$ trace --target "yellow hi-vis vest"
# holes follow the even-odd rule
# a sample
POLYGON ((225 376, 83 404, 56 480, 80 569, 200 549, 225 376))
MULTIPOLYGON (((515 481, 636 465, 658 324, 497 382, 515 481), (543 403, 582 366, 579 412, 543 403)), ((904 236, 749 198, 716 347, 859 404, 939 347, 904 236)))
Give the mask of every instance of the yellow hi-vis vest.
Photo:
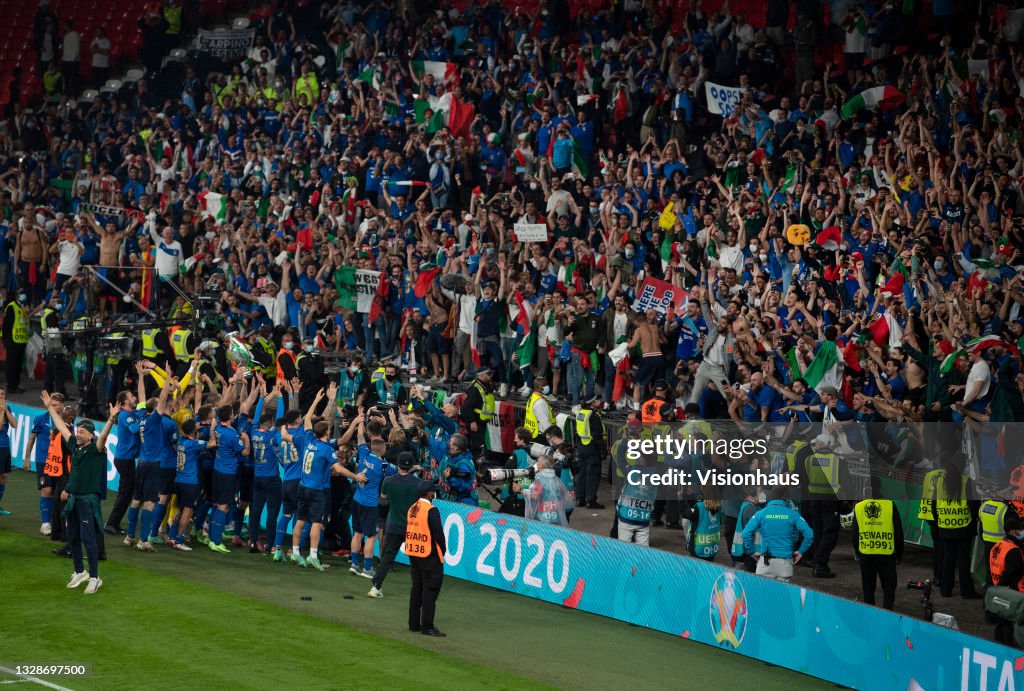
POLYGON ((157 329, 146 329, 141 334, 141 340, 142 344, 141 351, 142 358, 151 359, 157 357, 159 351, 156 346, 155 340, 157 332, 157 329))
POLYGON ((14 316, 11 334, 10 334, 12 342, 16 344, 27 344, 30 334, 30 326, 28 316, 26 311, 18 302, 12 302, 7 307, 14 310, 14 316))
POLYGON ((1008 507, 1006 503, 994 500, 987 500, 981 506, 979 512, 979 516, 981 536, 985 542, 997 543, 1003 539, 1005 534, 1004 527, 1004 519, 1008 507))
POLYGON ((184 362, 189 362, 191 355, 187 348, 187 342, 192 331, 185 329, 178 329, 172 334, 170 338, 172 349, 177 360, 184 362))
POLYGON ((961 475, 961 488, 959 497, 952 500, 945 495, 945 483, 940 480, 935 489, 935 511, 937 527, 941 529, 956 529, 966 527, 971 523, 972 517, 967 503, 966 492, 969 477, 961 475))
POLYGON ((941 482, 944 471, 941 469, 931 471, 925 475, 922 490, 922 494, 919 507, 918 519, 927 521, 931 521, 935 520, 934 507, 934 501, 937 483, 941 482))
POLYGON ((478 381, 474 381, 472 385, 477 389, 483 402, 483 407, 478 409, 474 409, 474 411, 482 422, 488 422, 493 418, 495 411, 495 400, 493 394, 486 392, 483 387, 478 381))
POLYGON ((808 492, 814 494, 838 495, 840 490, 839 481, 838 465, 840 461, 834 453, 817 453, 808 458, 806 464, 808 479, 808 492))
POLYGON ((524 427, 535 437, 539 436, 540 432, 538 419, 534 411, 534 405, 538 402, 542 401, 545 406, 548 406, 548 418, 551 419, 550 405, 547 402, 546 398, 541 394, 533 392, 527 402, 525 414, 524 427))
POLYGON ((855 512, 858 528, 858 551, 864 555, 892 555, 895 551, 895 540, 894 509, 892 501, 884 499, 866 499, 856 504, 855 512))
POLYGON ((581 443, 585 446, 591 444, 593 440, 590 423, 590 418, 594 411, 586 410, 581 410, 576 416, 576 433, 581 443))
POLYGON ((807 445, 806 441, 797 440, 788 446, 786 453, 786 460, 788 469, 791 474, 796 471, 796 455, 799 450, 807 445))

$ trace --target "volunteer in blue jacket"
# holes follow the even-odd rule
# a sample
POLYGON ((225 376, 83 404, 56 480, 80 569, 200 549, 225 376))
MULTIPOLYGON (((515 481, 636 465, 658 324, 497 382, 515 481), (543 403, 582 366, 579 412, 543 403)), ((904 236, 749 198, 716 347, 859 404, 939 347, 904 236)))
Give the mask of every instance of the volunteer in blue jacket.
POLYGON ((771 499, 764 509, 757 512, 744 528, 742 535, 745 551, 757 560, 756 574, 788 583, 793 573, 793 567, 810 548, 814 535, 809 525, 798 512, 787 504, 788 487, 777 487, 772 491, 771 499), (761 551, 755 551, 755 536, 759 532, 761 536, 761 551), (798 533, 801 539, 797 545, 796 540, 798 533))
POLYGON ((443 499, 475 506, 478 502, 476 488, 476 468, 472 454, 468 451, 469 441, 465 435, 457 434, 453 435, 443 435, 440 439, 429 438, 430 453, 438 462, 438 473, 441 479, 440 486, 443 499))

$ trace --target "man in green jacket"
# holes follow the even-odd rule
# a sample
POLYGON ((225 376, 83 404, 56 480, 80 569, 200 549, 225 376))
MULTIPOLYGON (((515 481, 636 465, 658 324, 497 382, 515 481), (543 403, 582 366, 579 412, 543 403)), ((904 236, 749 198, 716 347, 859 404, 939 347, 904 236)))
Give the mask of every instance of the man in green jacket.
POLYGON ((73 436, 77 445, 71 450, 71 468, 69 480, 62 496, 68 528, 68 547, 71 551, 75 570, 67 587, 76 588, 87 580, 86 594, 94 594, 103 583, 98 576, 97 526, 101 525, 100 498, 106 473, 106 458, 105 443, 119 411, 116 407, 111 406, 110 416, 97 439, 93 422, 86 420, 78 424, 73 432, 64 421, 60 411, 53 406, 49 393, 44 390, 41 394, 41 398, 59 434, 69 447, 73 436), (85 572, 82 558, 83 544, 88 560, 89 571, 85 572))

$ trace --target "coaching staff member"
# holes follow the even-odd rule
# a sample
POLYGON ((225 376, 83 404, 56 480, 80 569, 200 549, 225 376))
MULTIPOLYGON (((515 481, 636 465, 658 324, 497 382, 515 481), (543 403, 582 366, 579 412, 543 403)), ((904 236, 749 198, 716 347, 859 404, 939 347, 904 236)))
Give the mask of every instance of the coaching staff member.
POLYGON ((442 586, 444 555, 446 545, 439 510, 431 504, 436 494, 435 486, 430 481, 421 481, 418 487, 418 500, 408 509, 405 545, 405 551, 410 560, 412 586, 410 595, 409 624, 410 631, 419 632, 424 635, 442 637, 447 635, 437 629, 434 624, 436 602, 442 586))

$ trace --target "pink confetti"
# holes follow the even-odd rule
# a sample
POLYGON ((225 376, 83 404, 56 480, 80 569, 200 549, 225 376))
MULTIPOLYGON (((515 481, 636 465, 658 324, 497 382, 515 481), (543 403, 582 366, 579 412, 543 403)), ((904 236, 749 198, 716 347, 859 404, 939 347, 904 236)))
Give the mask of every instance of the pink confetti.
POLYGON ((913 649, 913 645, 909 637, 907 637, 905 642, 907 647, 912 650, 913 649))
POLYGON ((1024 671, 1024 656, 1015 659, 1014 667, 1016 671, 1024 671))
POLYGON ((683 632, 682 631, 681 635, 684 639, 688 639, 690 636, 690 630, 687 630, 683 632))
POLYGON ((632 568, 631 575, 636 575, 637 569, 638 568, 634 565, 632 568))
POLYGON ((591 537, 591 542, 593 547, 596 548, 596 539, 592 538, 591 537))
POLYGON ((483 514, 483 510, 480 508, 478 508, 468 514, 466 520, 467 523, 472 524, 478 521, 483 514))
POLYGON ((506 519, 499 519, 497 522, 498 525, 505 525, 506 523, 506 519))

